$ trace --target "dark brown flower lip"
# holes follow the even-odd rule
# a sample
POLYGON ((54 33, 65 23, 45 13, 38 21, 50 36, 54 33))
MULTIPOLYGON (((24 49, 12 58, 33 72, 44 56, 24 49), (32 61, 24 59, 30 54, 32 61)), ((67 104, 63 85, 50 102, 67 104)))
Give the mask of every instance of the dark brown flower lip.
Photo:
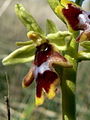
POLYGON ((68 4, 68 7, 67 8, 63 8, 62 13, 63 11, 63 13, 70 25, 74 30, 78 30, 79 19, 78 18, 79 15, 82 14, 82 10, 74 5, 72 4, 68 4))
POLYGON ((50 85, 53 84, 53 83, 58 77, 56 73, 50 70, 46 70, 45 72, 41 74, 42 73, 38 73, 38 75, 36 80, 37 86, 36 87, 37 91, 36 89, 36 95, 37 97, 41 97, 42 92, 43 88, 47 94, 48 93, 50 88, 50 85))
POLYGON ((87 24, 90 24, 90 13, 85 11, 78 7, 72 4, 68 4, 68 7, 67 8, 63 8, 63 10, 62 11, 68 22, 73 29, 73 30, 77 30, 75 31, 80 30, 85 30, 87 28, 87 24))

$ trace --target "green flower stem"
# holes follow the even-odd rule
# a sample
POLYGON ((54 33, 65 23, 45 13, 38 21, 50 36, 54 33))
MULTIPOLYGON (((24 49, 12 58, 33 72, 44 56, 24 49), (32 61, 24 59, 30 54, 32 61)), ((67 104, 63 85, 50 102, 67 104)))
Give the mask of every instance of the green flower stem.
POLYGON ((65 54, 66 57, 72 62, 73 66, 73 68, 64 68, 63 70, 62 85, 61 83, 62 93, 62 106, 63 120, 76 120, 76 104, 75 100, 76 92, 76 76, 78 63, 77 62, 78 45, 78 43, 76 43, 75 39, 77 35, 75 35, 75 36, 71 43, 71 47, 70 50, 68 50, 65 54))
POLYGON ((76 120, 76 109, 75 98, 76 84, 76 71, 73 71, 75 70, 70 68, 68 69, 67 67, 66 70, 65 68, 63 72, 62 87, 62 108, 63 116, 63 120, 76 120))

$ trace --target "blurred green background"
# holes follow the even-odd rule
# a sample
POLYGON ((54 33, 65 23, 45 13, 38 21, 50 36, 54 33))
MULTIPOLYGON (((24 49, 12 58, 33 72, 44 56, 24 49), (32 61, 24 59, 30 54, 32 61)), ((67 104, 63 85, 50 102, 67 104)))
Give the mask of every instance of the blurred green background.
MULTIPOLYGON (((57 18, 47 3, 47 0, 0 0, 0 120, 6 120, 7 118, 7 114, 5 100, 5 96, 7 96, 7 92, 8 90, 6 76, 8 77, 9 83, 10 100, 11 112, 11 120, 61 120, 61 94, 59 86, 58 89, 58 93, 56 97, 52 100, 45 100, 45 103, 41 106, 36 108, 34 103, 35 87, 35 83, 34 83, 28 88, 22 88, 21 84, 23 78, 28 71, 30 67, 31 63, 16 65, 10 66, 6 66, 6 67, 2 65, 1 60, 11 52, 17 48, 15 44, 16 41, 24 41, 29 39, 26 36, 27 31, 18 19, 14 11, 14 7, 16 3, 22 3, 27 10, 34 16, 41 27, 45 30, 46 19, 48 18, 53 20, 56 23, 60 30, 66 30, 66 28, 64 24, 57 18)), ((79 64, 77 76, 77 89, 76 98, 77 108, 76 106, 77 112, 77 120, 89 120, 90 118, 90 67, 90 62, 88 61, 84 61, 79 64)), ((90 11, 90 0, 85 0, 83 7, 86 10, 90 11)))

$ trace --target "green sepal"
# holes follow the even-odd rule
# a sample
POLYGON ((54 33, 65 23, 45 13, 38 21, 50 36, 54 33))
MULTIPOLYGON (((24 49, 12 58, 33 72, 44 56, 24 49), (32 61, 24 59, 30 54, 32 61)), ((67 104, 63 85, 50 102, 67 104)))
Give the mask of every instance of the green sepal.
POLYGON ((18 17, 23 24, 24 24, 28 31, 32 31, 41 33, 42 35, 43 33, 43 32, 39 25, 38 25, 36 21, 33 17, 33 16, 28 13, 23 6, 24 5, 18 4, 15 5, 15 10, 18 17))
POLYGON ((46 32, 47 34, 51 33, 55 33, 59 31, 58 30, 55 24, 52 20, 47 19, 46 28, 46 32))
POLYGON ((81 46, 89 51, 90 51, 90 41, 84 41, 80 43, 81 46))
POLYGON ((90 60, 90 52, 86 51, 80 51, 78 54, 78 60, 90 60))
POLYGON ((70 42, 72 39, 72 34, 70 32, 66 31, 62 32, 63 31, 58 31, 57 33, 49 34, 48 33, 47 38, 52 45, 53 43, 56 47, 57 48, 61 51, 67 50, 67 47, 69 47, 70 42))
POLYGON ((58 16, 58 15, 55 10, 58 5, 60 5, 60 4, 59 0, 48 0, 48 2, 51 8, 57 16, 58 16))
POLYGON ((23 63, 29 62, 33 60, 34 58, 35 51, 35 47, 33 44, 31 45, 24 46, 18 49, 17 49, 10 54, 2 60, 3 65, 9 65, 23 63))
POLYGON ((59 0, 48 0, 48 2, 53 11, 55 12, 55 8, 60 4, 59 0))

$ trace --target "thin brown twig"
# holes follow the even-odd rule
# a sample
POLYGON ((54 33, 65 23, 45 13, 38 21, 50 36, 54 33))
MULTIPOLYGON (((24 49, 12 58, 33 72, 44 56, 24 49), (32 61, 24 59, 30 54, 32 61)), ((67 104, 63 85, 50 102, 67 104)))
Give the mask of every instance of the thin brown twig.
POLYGON ((10 120, 10 105, 9 98, 10 100, 9 91, 9 82, 8 77, 6 72, 5 75, 6 73, 7 86, 7 96, 5 96, 5 100, 7 108, 7 120, 10 120))
POLYGON ((10 120, 10 108, 9 99, 7 95, 5 98, 5 100, 7 108, 7 120, 10 120))

